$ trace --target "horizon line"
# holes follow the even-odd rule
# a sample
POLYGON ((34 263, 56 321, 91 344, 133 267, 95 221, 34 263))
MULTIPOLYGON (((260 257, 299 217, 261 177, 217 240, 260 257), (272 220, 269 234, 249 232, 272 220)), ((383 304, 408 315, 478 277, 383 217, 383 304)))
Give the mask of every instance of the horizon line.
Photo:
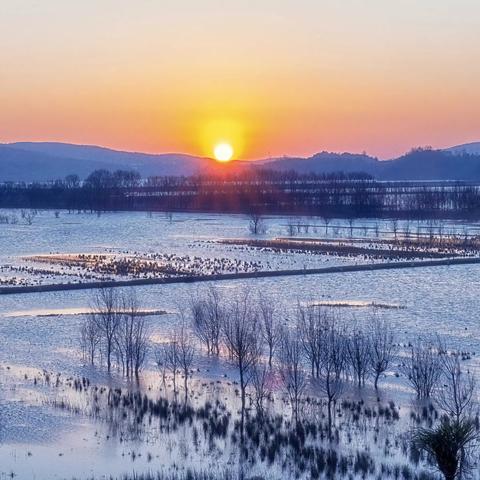
MULTIPOLYGON (((383 158, 370 154, 366 151, 359 152, 344 150, 332 150, 320 149, 307 156, 291 154, 286 154, 270 156, 266 156, 258 158, 236 158, 231 161, 235 162, 258 162, 267 160, 288 159, 308 159, 322 153, 326 153, 338 155, 348 154, 353 155, 367 156, 380 161, 385 161, 394 160, 416 149, 430 149, 436 151, 442 151, 462 147, 467 147, 471 145, 480 144, 480 140, 476 141, 470 141, 449 146, 439 147, 435 147, 432 145, 421 145, 413 146, 398 156, 383 158)), ((49 144, 93 148, 97 148, 118 153, 136 154, 140 155, 157 156, 179 155, 184 156, 215 161, 214 157, 193 154, 184 152, 172 151, 161 152, 155 151, 147 151, 123 149, 119 147, 110 146, 91 143, 79 143, 62 140, 17 140, 13 141, 0 141, 0 145, 11 147, 20 144, 49 144)))

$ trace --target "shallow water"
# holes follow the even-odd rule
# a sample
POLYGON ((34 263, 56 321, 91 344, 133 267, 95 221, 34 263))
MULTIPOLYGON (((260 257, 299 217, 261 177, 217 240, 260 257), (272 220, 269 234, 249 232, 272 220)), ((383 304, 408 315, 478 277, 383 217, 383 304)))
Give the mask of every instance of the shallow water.
MULTIPOLYGON (((92 300, 91 290, 0 296, 0 480, 13 471, 18 479, 83 478, 93 475, 120 474, 126 472, 155 470, 168 463, 164 457, 169 451, 159 449, 157 445, 121 444, 108 436, 108 429, 90 419, 46 406, 45 402, 52 394, 49 389, 32 388, 33 372, 44 370, 70 375, 87 376, 99 384, 112 382, 103 371, 84 366, 80 356, 78 332, 82 317, 71 313, 90 311, 92 300), (143 457, 132 460, 131 450, 143 453, 143 457), (148 450, 153 449, 153 459, 149 463, 145 458, 148 450), (54 312, 56 316, 41 316, 46 312, 54 312)), ((375 313, 395 325, 398 341, 405 343, 421 336, 440 335, 450 348, 469 352, 474 356, 468 366, 477 371, 480 352, 480 330, 477 325, 480 303, 480 265, 449 266, 241 280, 219 282, 217 287, 226 299, 246 290, 253 296, 262 294, 270 297, 287 323, 291 320, 298 302, 342 302, 363 308, 338 307, 337 314, 349 322, 367 322, 375 313), (377 309, 367 306, 372 303, 402 307, 377 309)), ((100 216, 62 213, 58 220, 51 212, 41 212, 31 225, 0 225, 0 264, 22 261, 17 257, 45 253, 103 252, 106 250, 174 253, 204 256, 222 256, 275 263, 281 268, 349 263, 353 260, 299 254, 286 254, 279 257, 272 253, 235 249, 198 240, 248 237, 247 220, 241 216, 199 215, 178 214, 171 223, 160 214, 118 213, 100 216)), ((179 319, 176 313, 186 310, 193 296, 210 285, 174 284, 136 287, 135 292, 141 309, 168 311, 165 315, 148 317, 154 341, 161 341, 179 319)), ((408 407, 412 396, 403 382, 390 373, 381 383, 386 397, 393 396, 396 402, 408 407)), ((201 378, 235 379, 235 373, 225 361, 214 364, 203 356, 198 363, 201 378)), ((267 237, 285 235, 287 219, 271 217, 267 237)), ((144 386, 157 385, 158 379, 151 354, 144 377, 144 386)), ((308 223, 317 224, 317 231, 310 229, 308 235, 319 237, 325 233, 320 220, 308 219, 308 223)), ((466 225, 451 223, 448 228, 462 230, 466 225)), ((347 228, 346 222, 339 220, 334 222, 347 228)), ((382 227, 388 237, 388 221, 382 227)), ((371 226, 375 222, 369 219, 365 224, 371 226)), ((364 396, 373 395, 368 388, 364 396)), ((478 225, 470 225, 473 233, 478 225)))

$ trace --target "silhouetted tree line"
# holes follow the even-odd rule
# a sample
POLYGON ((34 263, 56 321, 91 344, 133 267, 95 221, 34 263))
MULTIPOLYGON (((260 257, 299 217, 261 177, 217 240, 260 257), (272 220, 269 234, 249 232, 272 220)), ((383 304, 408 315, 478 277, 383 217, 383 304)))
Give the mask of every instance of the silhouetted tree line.
POLYGON ((82 182, 76 174, 69 175, 64 179, 49 183, 0 183, 0 207, 17 208, 49 208, 96 212, 120 210, 175 211, 196 211, 226 213, 290 214, 355 217, 377 217, 388 216, 421 218, 432 217, 477 217, 480 213, 480 186, 463 182, 387 182, 377 181, 365 173, 300 174, 293 171, 288 172, 253 169, 245 169, 229 172, 179 177, 150 177, 142 180, 138 172, 119 170, 112 172, 105 170, 95 170, 82 182))

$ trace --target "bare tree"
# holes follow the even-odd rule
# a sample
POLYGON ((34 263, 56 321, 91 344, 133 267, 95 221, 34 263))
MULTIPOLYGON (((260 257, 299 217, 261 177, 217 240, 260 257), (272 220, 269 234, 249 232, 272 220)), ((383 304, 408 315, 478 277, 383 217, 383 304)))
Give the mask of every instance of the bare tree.
POLYGON ((391 223, 391 225, 392 231, 394 235, 394 239, 397 240, 398 228, 398 219, 393 219, 391 223))
POLYGON ((129 293, 120 297, 120 301, 122 306, 119 312, 120 318, 118 327, 115 333, 115 345, 117 353, 122 365, 123 373, 129 378, 134 375, 138 378, 139 373, 145 361, 149 343, 149 331, 146 317, 140 313, 135 293, 132 289, 129 293))
POLYGON ((296 230, 299 235, 301 232, 302 224, 302 220, 301 218, 297 218, 296 221, 296 230))
POLYGON ((206 309, 212 348, 212 353, 219 355, 220 351, 220 343, 223 323, 225 314, 221 296, 219 290, 213 286, 208 289, 208 293, 206 301, 206 309))
POLYGON ((369 359, 370 367, 374 377, 374 386, 377 390, 380 376, 387 370, 393 358, 397 351, 397 348, 394 342, 395 339, 393 331, 387 322, 377 319, 373 319, 370 334, 370 344, 369 359))
POLYGON ((25 221, 27 224, 28 225, 32 225, 33 223, 33 221, 37 214, 37 211, 35 210, 22 210, 21 212, 21 216, 25 221))
POLYGON ((93 302, 93 313, 96 325, 101 335, 104 344, 107 362, 107 369, 110 373, 112 362, 112 354, 114 353, 115 341, 122 316, 120 299, 114 288, 102 288, 95 294, 93 302))
POLYGON ((101 340, 100 333, 97 324, 93 315, 88 315, 82 324, 80 329, 81 345, 84 356, 84 358, 88 358, 91 365, 94 365, 96 353, 101 340))
POLYGON ((267 229, 263 216, 259 213, 255 212, 253 212, 248 215, 249 221, 249 229, 250 233, 254 235, 265 234, 267 229))
POLYGON ((131 310, 126 314, 130 316, 130 320, 133 325, 133 333, 131 365, 131 373, 133 372, 138 379, 140 370, 143 368, 150 343, 150 333, 147 322, 147 318, 143 315, 139 315, 136 311, 131 310))
POLYGON ((411 346, 405 363, 402 367, 402 369, 416 393, 417 397, 423 399, 430 398, 439 380, 441 372, 441 366, 439 354, 439 348, 431 342, 426 342, 418 341, 411 346))
POLYGON ((416 237, 418 242, 421 239, 422 235, 422 227, 420 223, 420 221, 418 221, 416 229, 416 237))
POLYGON ((296 228, 295 222, 294 219, 290 218, 289 219, 287 225, 287 231, 288 235, 292 237, 295 236, 296 232, 295 228, 296 228))
POLYGON ((122 297, 121 299, 122 305, 122 309, 118 326, 115 333, 115 349, 118 360, 121 362, 123 374, 129 378, 132 371, 133 338, 134 320, 135 316, 134 314, 130 315, 127 312, 126 298, 122 297))
POLYGON ((431 219, 427 221, 427 230, 430 242, 433 242, 434 238, 435 230, 435 220, 431 219))
POLYGON ((194 361, 195 355, 195 347, 190 335, 183 321, 177 333, 178 351, 178 358, 181 370, 183 374, 184 379, 185 401, 186 403, 188 396, 188 381, 191 375, 191 369, 194 361))
POLYGON ((65 177, 64 182, 66 187, 69 188, 78 188, 80 185, 80 179, 78 175, 76 174, 70 174, 65 177))
POLYGON ((325 213, 322 217, 325 228, 325 236, 328 237, 328 228, 331 221, 331 218, 326 214, 325 213))
POLYGON ((192 329, 195 334, 201 343, 205 345, 209 355, 212 351, 212 344, 211 340, 210 329, 207 312, 206 303, 204 299, 198 297, 192 301, 190 306, 192 329))
POLYGON ((337 324, 334 319, 328 318, 325 323, 325 330, 323 336, 324 340, 321 352, 319 385, 321 389, 326 396, 327 400, 328 426, 329 436, 331 437, 332 433, 333 417, 333 406, 343 392, 344 388, 344 383, 342 377, 345 371, 346 365, 346 347, 345 332, 337 324))
POLYGON ((167 344, 160 344, 157 348, 155 352, 155 359, 157 367, 161 376, 161 380, 164 388, 166 389, 167 369, 167 352, 168 348, 167 344))
POLYGON ((350 233, 350 237, 353 237, 353 231, 354 227, 355 219, 354 217, 350 217, 349 219, 348 217, 348 221, 350 233))
POLYGON ((258 334, 258 320, 257 315, 251 305, 248 294, 244 293, 234 301, 232 306, 225 318, 224 327, 224 337, 227 348, 234 363, 239 373, 241 396, 242 422, 242 431, 245 408, 246 389, 251 380, 260 354, 260 350, 258 334))
POLYGON ((440 242, 441 244, 443 240, 444 230, 444 225, 442 221, 439 221, 438 229, 438 233, 440 242))
POLYGON ((207 353, 218 355, 220 352, 220 340, 224 315, 224 309, 219 292, 215 287, 210 287, 204 299, 199 296, 193 300, 190 307, 192 319, 192 328, 195 334, 201 342, 205 344, 207 349, 207 353))
POLYGON ((302 362, 302 357, 303 349, 299 333, 297 329, 293 332, 283 328, 281 339, 281 346, 279 356, 280 372, 282 380, 292 408, 292 416, 296 424, 299 420, 301 399, 307 386, 307 380, 302 362))
POLYGON ((325 310, 315 305, 304 307, 298 304, 297 311, 297 330, 303 349, 306 358, 310 365, 312 377, 319 377, 321 351, 323 347, 323 336, 327 319, 327 315, 325 310))
POLYGON ((178 337, 177 332, 174 332, 167 343, 162 344, 157 353, 157 365, 159 368, 163 368, 171 373, 175 398, 177 393, 177 383, 176 385, 177 375, 180 373, 181 369, 178 337))
POLYGON ((369 372, 370 343, 370 339, 361 328, 355 326, 346 338, 346 351, 348 364, 351 369, 353 376, 358 387, 361 387, 365 385, 365 380, 369 372))
POLYGON ((272 367, 272 361, 275 351, 280 339, 280 329, 276 317, 275 302, 270 298, 260 295, 259 298, 259 304, 261 327, 262 336, 268 348, 268 363, 269 367, 272 367))

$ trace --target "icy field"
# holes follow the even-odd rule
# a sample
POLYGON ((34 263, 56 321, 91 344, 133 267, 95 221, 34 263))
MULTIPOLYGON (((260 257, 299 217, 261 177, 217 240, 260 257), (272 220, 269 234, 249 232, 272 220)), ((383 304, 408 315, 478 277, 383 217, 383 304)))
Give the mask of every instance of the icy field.
MULTIPOLYGON (((201 443, 194 451, 189 448, 192 432, 184 425, 172 435, 150 429, 134 434, 124 425, 93 418, 89 415, 87 398, 71 390, 67 377, 87 377, 96 385, 127 386, 118 374, 108 377, 103 369, 84 366, 79 349, 79 329, 83 313, 88 312, 92 302, 92 291, 82 291, 39 293, 0 296, 0 479, 13 478, 46 480, 116 476, 124 473, 153 471, 174 466, 231 468, 235 456, 228 439, 216 441, 214 446, 201 443), (52 404, 66 399, 79 409, 58 408, 52 404)), ((420 336, 439 334, 450 348, 467 352, 473 358, 468 361, 469 368, 477 371, 480 340, 478 317, 480 302, 480 264, 412 269, 239 280, 219 282, 218 287, 225 299, 242 290, 268 295, 284 314, 286 322, 292 317, 297 303, 341 304, 336 310, 348 322, 368 322, 376 305, 396 308, 377 308, 377 313, 394 325, 399 343, 406 343, 420 336)), ((208 258, 226 258, 241 262, 262 264, 262 268, 286 269, 350 264, 361 259, 293 252, 284 253, 220 244, 217 240, 250 238, 247 218, 240 216, 199 215, 177 214, 171 221, 160 214, 123 213, 96 215, 60 213, 59 219, 50 212, 40 212, 32 225, 21 224, 0 225, 0 266, 22 266, 26 262, 21 258, 36 255, 90 253, 134 252, 208 258)), ((136 294, 141 308, 157 314, 147 316, 152 332, 152 342, 160 343, 194 295, 208 284, 172 284, 135 287, 136 294)), ((202 355, 196 363, 194 394, 196 403, 222 401, 234 409, 239 407, 233 384, 237 376, 226 360, 214 361, 202 355)), ((399 425, 408 429, 408 413, 412 407, 412 394, 403 379, 395 377, 396 369, 392 368, 382 381, 380 397, 383 404, 393 399, 400 412, 399 425)), ((393 235, 389 221, 357 220, 355 237, 374 238, 376 224, 383 239, 393 235), (364 235, 363 226, 371 229, 364 235)), ((154 396, 161 386, 151 353, 139 388, 154 396)), ((266 238, 287 237, 288 219, 268 218, 266 238)), ((324 236, 325 228, 320 219, 301 219, 311 227, 297 236, 316 238, 324 236)), ((328 238, 347 238, 350 234, 348 221, 331 220, 328 238)), ((355 431, 351 441, 356 447, 371 440, 375 426, 373 422, 355 431)), ((477 234, 478 225, 447 223, 443 230, 477 234)), ((79 279, 74 276, 58 277, 43 273, 33 281, 53 282, 79 279)), ((0 278, 17 275, 32 283, 31 272, 3 269, 0 278)), ((376 403, 373 388, 368 386, 352 396, 376 403)), ((266 467, 252 466, 252 473, 263 474, 266 467)), ((400 434, 392 433, 389 442, 402 441, 400 434)), ((382 456, 380 447, 371 455, 382 456)), ((274 407, 281 409, 281 400, 274 407)), ((286 418, 290 411, 284 406, 286 418)))

